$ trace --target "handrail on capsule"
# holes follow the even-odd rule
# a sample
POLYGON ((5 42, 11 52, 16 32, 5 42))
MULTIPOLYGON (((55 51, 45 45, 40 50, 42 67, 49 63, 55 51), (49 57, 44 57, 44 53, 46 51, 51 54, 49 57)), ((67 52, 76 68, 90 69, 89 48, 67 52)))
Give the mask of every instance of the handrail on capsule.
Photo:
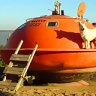
POLYGON ((33 18, 29 18, 25 20, 27 21, 25 22, 31 21, 29 20, 33 20, 33 18))

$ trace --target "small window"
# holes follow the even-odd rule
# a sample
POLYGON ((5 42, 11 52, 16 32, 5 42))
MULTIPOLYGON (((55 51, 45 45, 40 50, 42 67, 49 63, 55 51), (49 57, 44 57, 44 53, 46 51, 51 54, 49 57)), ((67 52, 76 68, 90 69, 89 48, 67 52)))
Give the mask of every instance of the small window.
POLYGON ((49 27, 56 27, 58 24, 58 22, 48 22, 47 25, 49 27))

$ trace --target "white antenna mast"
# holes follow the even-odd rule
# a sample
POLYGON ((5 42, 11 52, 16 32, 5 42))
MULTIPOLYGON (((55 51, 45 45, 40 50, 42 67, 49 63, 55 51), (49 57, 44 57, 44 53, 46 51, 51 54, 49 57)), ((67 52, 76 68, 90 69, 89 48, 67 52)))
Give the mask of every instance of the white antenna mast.
POLYGON ((60 4, 59 0, 56 0, 55 5, 54 3, 55 7, 55 12, 58 14, 60 14, 60 10, 61 2, 60 4))

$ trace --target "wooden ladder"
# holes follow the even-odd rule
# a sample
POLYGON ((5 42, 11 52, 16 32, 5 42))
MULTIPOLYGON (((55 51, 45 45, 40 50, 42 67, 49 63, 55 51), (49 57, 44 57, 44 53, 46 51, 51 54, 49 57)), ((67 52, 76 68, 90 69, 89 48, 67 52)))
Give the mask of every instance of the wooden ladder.
POLYGON ((11 55, 9 65, 6 67, 5 68, 3 72, 4 76, 3 80, 1 81, 0 82, 0 89, 5 90, 3 89, 8 89, 13 91, 17 91, 22 84, 23 84, 24 80, 25 77, 28 69, 30 65, 30 63, 31 63, 34 56, 38 47, 38 44, 36 44, 33 50, 32 54, 28 55, 24 55, 23 53, 23 55, 19 54, 18 53, 23 43, 23 40, 21 40, 14 54, 11 55))

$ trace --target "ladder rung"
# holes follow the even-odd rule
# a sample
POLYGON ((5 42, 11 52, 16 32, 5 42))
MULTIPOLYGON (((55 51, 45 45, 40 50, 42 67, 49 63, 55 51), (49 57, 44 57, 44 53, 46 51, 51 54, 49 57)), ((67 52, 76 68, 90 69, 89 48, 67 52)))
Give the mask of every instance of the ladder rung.
POLYGON ((4 89, 8 87, 10 84, 11 83, 0 81, 0 89, 4 89))
POLYGON ((8 89, 13 90, 14 90, 17 84, 18 83, 11 83, 9 87, 8 85, 8 89))
POLYGON ((0 89, 4 89, 9 88, 7 89, 14 90, 15 88, 17 83, 10 83, 1 81, 0 84, 0 89))
POLYGON ((7 88, 8 84, 7 86, 5 85, 0 85, 0 89, 4 89, 7 88))
POLYGON ((12 87, 16 87, 17 83, 13 82, 15 83, 10 83, 11 88, 12 87))
POLYGON ((20 75, 24 69, 25 68, 20 68, 12 67, 9 67, 5 68, 5 69, 4 73, 7 74, 20 75))
POLYGON ((8 82, 0 81, 0 88, 2 85, 5 86, 10 85, 10 81, 8 84, 8 82))
POLYGON ((10 57, 10 61, 28 61, 29 60, 29 56, 31 55, 20 55, 12 54, 11 59, 10 57))
POLYGON ((15 89, 15 85, 14 87, 12 86, 8 86, 10 87, 6 87, 10 90, 14 90, 15 89))

